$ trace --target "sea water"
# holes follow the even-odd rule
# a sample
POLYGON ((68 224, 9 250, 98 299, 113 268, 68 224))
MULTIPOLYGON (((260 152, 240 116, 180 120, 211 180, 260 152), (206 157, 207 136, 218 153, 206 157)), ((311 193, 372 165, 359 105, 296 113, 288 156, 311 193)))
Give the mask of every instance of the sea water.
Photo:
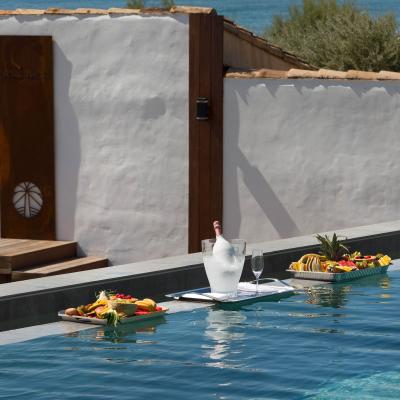
MULTIPOLYGON (((275 15, 287 16, 288 12, 289 6, 293 4, 301 4, 302 0, 176 0, 176 5, 190 5, 197 6, 212 7, 216 9, 218 13, 232 19, 239 24, 261 35, 269 24, 270 25, 275 15)), ((114 7, 123 7, 127 4, 125 0, 2 0, 0 3, 0 9, 33 8, 45 9, 49 7, 77 8, 82 7, 107 8, 114 7)), ((397 0, 357 0, 359 7, 368 11, 375 15, 391 12, 395 13, 396 17, 400 18, 400 2, 397 0)), ((145 5, 150 6, 160 5, 160 0, 147 0, 145 5)))

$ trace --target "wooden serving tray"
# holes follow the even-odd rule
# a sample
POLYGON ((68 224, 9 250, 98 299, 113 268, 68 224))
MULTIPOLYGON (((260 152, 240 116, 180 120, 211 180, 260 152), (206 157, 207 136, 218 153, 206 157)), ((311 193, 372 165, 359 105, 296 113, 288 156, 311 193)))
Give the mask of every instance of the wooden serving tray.
MULTIPOLYGON (((62 318, 63 320, 72 322, 92 324, 95 325, 107 325, 107 320, 103 319, 81 316, 70 316, 65 314, 65 310, 58 311, 58 316, 62 318)), ((120 323, 123 324, 132 323, 151 319, 160 317, 164 315, 169 309, 165 307, 162 307, 162 310, 153 312, 148 314, 141 315, 124 318, 121 318, 120 323)))

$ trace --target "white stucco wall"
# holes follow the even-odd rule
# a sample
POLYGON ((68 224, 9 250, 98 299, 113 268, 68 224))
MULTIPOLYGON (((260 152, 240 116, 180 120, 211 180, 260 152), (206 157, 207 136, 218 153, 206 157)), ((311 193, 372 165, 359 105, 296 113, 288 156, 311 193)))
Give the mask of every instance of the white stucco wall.
POLYGON ((400 134, 400 83, 392 82, 305 80, 279 80, 225 79, 224 110, 224 223, 226 236, 241 237, 253 242, 389 221, 400 218, 400 134))
POLYGON ((52 35, 54 43, 54 97, 55 101, 57 238, 63 240, 78 240, 82 253, 109 257, 112 265, 187 252, 188 166, 188 15, 166 16, 113 15, 25 16, 0 17, 0 35, 52 35))

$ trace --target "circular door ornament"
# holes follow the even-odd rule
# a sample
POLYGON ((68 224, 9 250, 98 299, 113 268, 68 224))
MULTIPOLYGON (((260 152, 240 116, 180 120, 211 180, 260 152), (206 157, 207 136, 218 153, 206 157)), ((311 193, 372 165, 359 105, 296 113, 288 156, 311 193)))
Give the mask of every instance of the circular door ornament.
POLYGON ((34 184, 30 182, 22 182, 15 187, 14 191, 13 200, 13 204, 17 212, 22 216, 26 218, 31 218, 37 215, 41 211, 43 204, 43 197, 41 192, 39 188, 34 184))

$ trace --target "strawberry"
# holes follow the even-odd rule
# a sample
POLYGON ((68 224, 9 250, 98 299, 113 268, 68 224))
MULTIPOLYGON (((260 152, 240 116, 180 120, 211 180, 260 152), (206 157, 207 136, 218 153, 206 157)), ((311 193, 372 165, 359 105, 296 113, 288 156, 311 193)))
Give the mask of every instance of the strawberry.
POLYGON ((355 263, 351 261, 339 261, 339 265, 342 266, 348 266, 352 267, 355 266, 355 263))
POLYGON ((348 261, 347 267, 348 266, 356 266, 356 264, 352 261, 348 261))
POLYGON ((150 313, 149 311, 139 310, 135 312, 135 315, 139 315, 138 316, 142 315, 146 315, 150 313))

